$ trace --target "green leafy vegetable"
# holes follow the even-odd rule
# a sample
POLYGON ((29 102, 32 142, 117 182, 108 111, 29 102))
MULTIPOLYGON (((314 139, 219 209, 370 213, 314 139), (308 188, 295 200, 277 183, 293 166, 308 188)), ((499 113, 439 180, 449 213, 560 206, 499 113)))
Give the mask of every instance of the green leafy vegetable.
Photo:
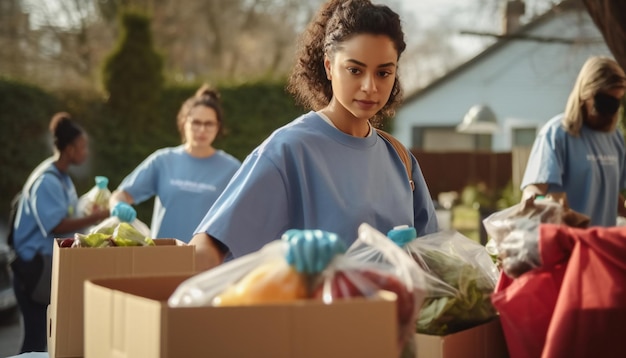
POLYGON ((125 222, 121 222, 115 229, 113 233, 113 240, 117 246, 155 246, 154 241, 150 238, 145 236, 138 231, 131 225, 125 222))
POLYGON ((75 239, 79 240, 81 247, 97 247, 95 248, 113 246, 111 239, 111 236, 103 233, 92 233, 87 235, 81 234, 75 234, 75 239))
POLYGON ((496 313, 489 296, 493 291, 493 283, 482 272, 480 268, 474 266, 463 257, 455 253, 446 252, 435 250, 423 250, 419 253, 429 273, 441 280, 441 286, 450 285, 454 290, 455 294, 435 293, 430 294, 423 302, 416 328, 418 333, 441 335, 453 333, 480 324, 494 317, 496 313))

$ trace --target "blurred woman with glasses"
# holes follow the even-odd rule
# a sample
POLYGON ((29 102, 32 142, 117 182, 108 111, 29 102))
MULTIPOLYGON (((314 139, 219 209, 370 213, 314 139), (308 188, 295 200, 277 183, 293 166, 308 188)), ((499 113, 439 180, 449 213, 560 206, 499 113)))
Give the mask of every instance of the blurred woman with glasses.
POLYGON ((159 149, 152 154, 124 179, 110 199, 111 214, 123 221, 134 221, 137 212, 131 205, 155 197, 151 226, 151 236, 157 238, 174 238, 187 242, 191 239, 194 230, 241 164, 239 160, 224 151, 213 147, 213 143, 217 136, 223 134, 223 113, 218 92, 204 85, 194 95, 183 103, 177 117, 177 125, 183 142, 179 146, 159 149))

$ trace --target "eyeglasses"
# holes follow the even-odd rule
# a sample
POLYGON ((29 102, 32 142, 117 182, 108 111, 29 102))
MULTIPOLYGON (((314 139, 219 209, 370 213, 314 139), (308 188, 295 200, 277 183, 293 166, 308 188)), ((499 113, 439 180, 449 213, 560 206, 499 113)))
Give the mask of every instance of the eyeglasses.
POLYGON ((191 126, 191 130, 198 131, 203 128, 210 129, 216 128, 218 126, 218 122, 210 120, 206 121, 198 120, 199 119, 194 119, 189 122, 191 126))

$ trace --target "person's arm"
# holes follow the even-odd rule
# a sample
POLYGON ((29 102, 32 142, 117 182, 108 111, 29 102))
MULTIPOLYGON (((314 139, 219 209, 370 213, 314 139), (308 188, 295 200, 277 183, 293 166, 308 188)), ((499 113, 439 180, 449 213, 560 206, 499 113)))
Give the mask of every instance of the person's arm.
POLYGON ((122 221, 127 222, 131 222, 135 220, 137 216, 136 210, 132 206, 134 200, 132 196, 125 191, 121 190, 116 190, 111 196, 109 200, 110 215, 118 217, 122 221))
POLYGON ((195 251, 196 269, 198 272, 205 271, 220 265, 223 261, 225 256, 224 247, 218 244, 217 241, 205 233, 199 233, 194 235, 188 245, 195 245, 195 251))
POLYGON ((109 201, 109 208, 113 208, 117 205, 116 204, 120 202, 124 202, 128 204, 134 204, 134 198, 127 192, 123 190, 115 190, 111 195, 109 201))
POLYGON ((548 184, 544 183, 538 183, 534 184, 530 184, 525 187, 524 188, 522 194, 521 202, 525 202, 528 198, 533 197, 540 195, 546 195, 547 193, 548 188, 548 184))
POLYGON ((52 232, 56 234, 62 234, 70 232, 75 232, 97 223, 104 219, 109 217, 109 210, 97 210, 99 211, 94 211, 91 215, 83 217, 77 218, 66 218, 62 219, 58 225, 52 229, 52 232))

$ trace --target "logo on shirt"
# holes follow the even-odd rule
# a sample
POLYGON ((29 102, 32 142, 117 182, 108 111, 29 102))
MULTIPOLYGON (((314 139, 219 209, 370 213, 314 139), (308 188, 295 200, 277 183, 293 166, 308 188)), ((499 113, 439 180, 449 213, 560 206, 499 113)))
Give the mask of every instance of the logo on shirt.
POLYGON ((171 185, 176 187, 183 191, 194 192, 198 193, 202 192, 211 191, 215 191, 218 189, 214 185, 203 183, 184 180, 176 179, 172 179, 170 182, 171 185))
POLYGON ((601 155, 587 154, 587 160, 590 162, 596 162, 601 165, 616 165, 618 162, 617 156, 613 155, 601 155))

